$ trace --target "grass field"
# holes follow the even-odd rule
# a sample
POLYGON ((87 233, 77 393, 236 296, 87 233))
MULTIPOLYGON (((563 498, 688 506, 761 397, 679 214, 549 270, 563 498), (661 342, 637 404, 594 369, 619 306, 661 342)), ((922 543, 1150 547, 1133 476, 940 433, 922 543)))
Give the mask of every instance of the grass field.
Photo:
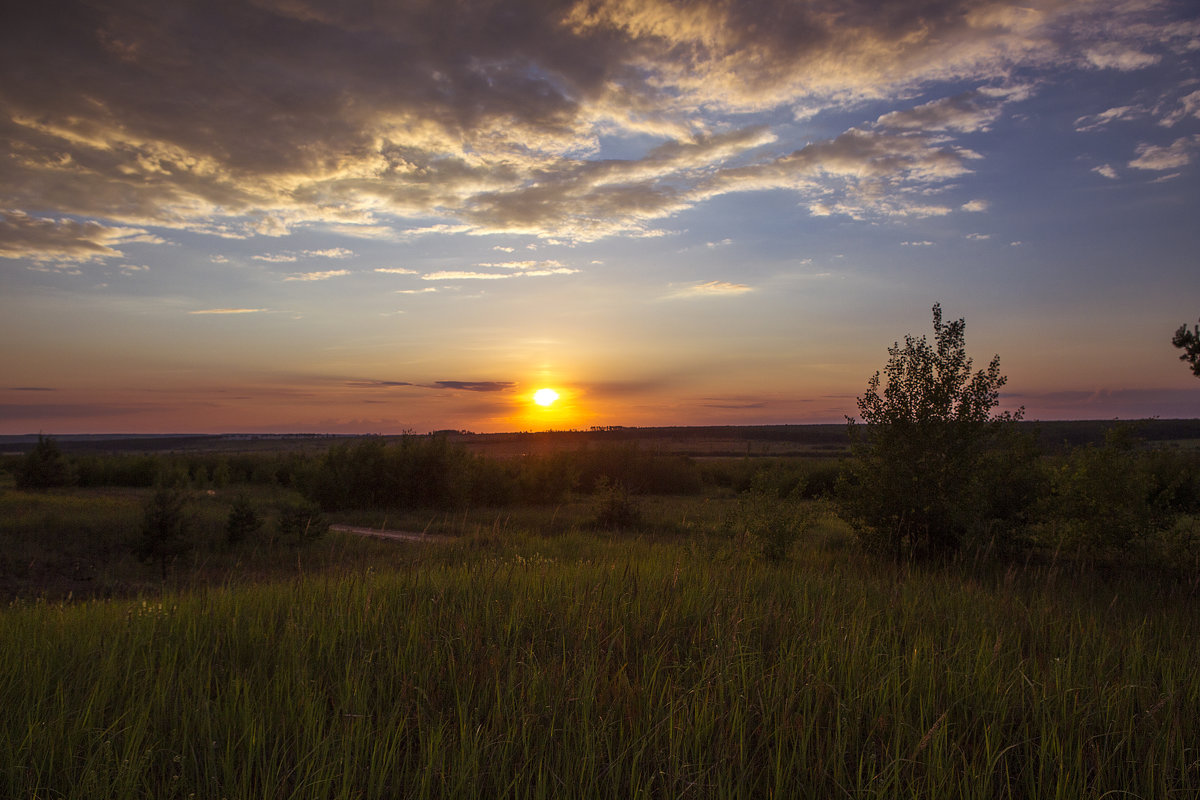
POLYGON ((321 569, 250 583, 213 585, 133 599, 78 602, 17 601, 0 613, 0 795, 13 798, 734 797, 1095 797, 1185 798, 1200 794, 1200 672, 1194 667, 1200 615, 1192 588, 1035 568, 982 571, 964 565, 906 569, 865 561, 856 552, 810 541, 780 565, 753 558, 719 533, 634 538, 572 529, 547 538, 498 520, 443 548, 351 542, 336 534, 315 546, 328 554, 321 569), (373 562, 359 546, 396 554, 373 562))

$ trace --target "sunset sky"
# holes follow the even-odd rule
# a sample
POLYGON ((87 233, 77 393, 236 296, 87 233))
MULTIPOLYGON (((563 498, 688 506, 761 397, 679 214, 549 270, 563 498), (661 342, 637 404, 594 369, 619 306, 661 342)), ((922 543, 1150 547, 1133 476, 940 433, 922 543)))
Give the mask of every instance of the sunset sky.
POLYGON ((1002 404, 1042 420, 1200 416, 1200 385, 1169 342, 1175 329, 1200 317, 1200 13, 1193 2, 914 0, 881 3, 858 0, 487 2, 48 0, 6 9, 0 32, 0 433, 509 431, 616 426, 842 422, 897 338, 931 332, 931 305, 966 320, 967 348, 981 367, 997 352, 1009 380, 1002 404), (540 387, 560 394, 545 407, 531 400, 540 387))

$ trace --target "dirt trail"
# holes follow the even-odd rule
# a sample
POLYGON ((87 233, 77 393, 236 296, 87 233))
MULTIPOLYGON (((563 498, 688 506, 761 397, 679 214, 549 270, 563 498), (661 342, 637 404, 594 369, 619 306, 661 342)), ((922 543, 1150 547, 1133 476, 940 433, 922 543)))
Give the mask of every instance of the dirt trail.
POLYGON ((396 530, 377 529, 339 524, 330 525, 331 530, 378 538, 402 541, 428 543, 444 543, 452 541, 452 537, 396 530))

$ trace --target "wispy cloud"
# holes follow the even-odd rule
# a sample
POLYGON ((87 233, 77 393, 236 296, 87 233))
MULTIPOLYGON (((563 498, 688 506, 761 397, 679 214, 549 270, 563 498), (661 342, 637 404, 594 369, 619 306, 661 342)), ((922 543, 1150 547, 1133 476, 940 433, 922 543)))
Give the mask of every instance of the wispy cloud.
POLYGON ((717 280, 713 280, 681 288, 668 295, 669 297, 676 298, 708 297, 721 296, 739 295, 754 291, 753 287, 746 285, 717 280))
POLYGON ((285 281, 320 281, 343 276, 350 274, 350 270, 342 269, 337 270, 317 271, 290 275, 284 278, 285 281))
MULTIPOLYGON (((499 266, 514 271, 500 272, 485 272, 466 270, 448 270, 431 272, 421 276, 422 280, 431 281, 458 280, 501 280, 515 278, 541 277, 576 274, 580 271, 574 268, 561 266, 532 266, 528 268, 518 268, 513 266, 481 264, 482 267, 499 266)), ((558 262, 546 262, 556 264, 558 262)))
POLYGON ((1139 145, 1136 149, 1137 157, 1130 161, 1128 167, 1137 169, 1152 171, 1164 171, 1176 169, 1189 163, 1193 152, 1200 143, 1200 135, 1186 137, 1180 137, 1169 145, 1162 146, 1145 143, 1139 145))
POLYGON ((439 388, 475 392, 499 392, 508 390, 515 386, 515 382, 495 381, 474 381, 443 380, 434 382, 434 386, 439 388))
POLYGON ((258 313, 268 311, 266 308, 213 308, 209 309, 203 309, 188 311, 187 313, 193 315, 219 315, 242 314, 258 313))
POLYGON ((386 388, 407 387, 414 386, 412 382, 388 380, 354 380, 347 381, 345 385, 356 388, 386 388))
POLYGON ((391 268, 375 268, 374 272, 378 273, 406 275, 416 274, 415 270, 403 268, 397 268, 393 267, 391 268))

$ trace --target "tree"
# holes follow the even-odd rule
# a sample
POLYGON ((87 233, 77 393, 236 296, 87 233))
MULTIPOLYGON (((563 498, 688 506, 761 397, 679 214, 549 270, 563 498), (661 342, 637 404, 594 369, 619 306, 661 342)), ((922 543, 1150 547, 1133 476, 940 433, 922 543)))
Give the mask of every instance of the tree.
POLYGON ((263 527, 264 521, 259 515, 250 500, 244 493, 239 493, 235 499, 226 522, 226 540, 229 545, 236 545, 246 540, 257 533, 263 527))
POLYGON ((167 566, 179 556, 191 549, 192 543, 188 538, 188 519, 184 511, 188 498, 185 491, 177 486, 162 482, 156 488, 154 493, 145 505, 141 538, 138 543, 136 554, 145 561, 158 561, 164 582, 167 575, 167 566))
POLYGON ((53 438, 39 434, 37 445, 23 458, 18 467, 15 481, 18 489, 44 489, 68 486, 75 483, 76 477, 71 465, 53 438))
POLYGON ((844 500, 868 549, 891 553, 898 561, 907 549, 911 554, 942 555, 957 549, 974 520, 987 512, 972 505, 972 500, 981 497, 982 463, 1004 425, 1023 416, 1023 411, 992 415, 1007 377, 1000 374, 999 357, 995 356, 985 370, 972 371, 973 361, 966 356, 964 319, 944 323, 940 304, 933 305, 934 342, 907 335, 903 346, 896 342, 889 350, 889 360, 882 377, 877 371, 869 381, 866 393, 857 400, 866 436, 859 437, 853 419, 849 419, 856 457, 844 500))
POLYGON ((1189 331, 1186 324, 1179 326, 1172 340, 1172 345, 1185 351, 1179 356, 1180 360, 1189 363, 1195 376, 1200 377, 1200 324, 1193 326, 1193 330, 1189 331))

